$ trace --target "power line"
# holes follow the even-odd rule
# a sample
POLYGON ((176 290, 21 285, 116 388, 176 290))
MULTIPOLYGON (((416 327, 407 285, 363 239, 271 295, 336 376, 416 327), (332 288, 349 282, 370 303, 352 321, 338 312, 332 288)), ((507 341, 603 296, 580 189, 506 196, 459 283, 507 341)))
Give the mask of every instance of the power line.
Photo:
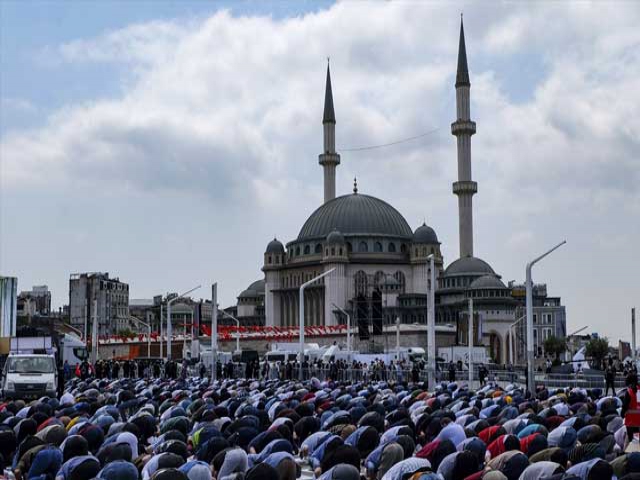
POLYGON ((415 140, 432 134, 442 129, 442 126, 415 136, 392 142, 384 144, 351 148, 342 148, 338 150, 341 152, 349 152, 369 150, 391 146, 415 140))

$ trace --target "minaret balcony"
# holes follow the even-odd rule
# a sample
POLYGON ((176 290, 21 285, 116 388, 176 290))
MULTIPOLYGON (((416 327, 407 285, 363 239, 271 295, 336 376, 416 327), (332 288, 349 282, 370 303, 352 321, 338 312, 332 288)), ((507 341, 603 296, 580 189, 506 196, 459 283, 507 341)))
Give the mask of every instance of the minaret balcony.
POLYGON ((340 164, 340 155, 336 153, 325 153, 319 155, 319 164, 322 165, 336 165, 340 164))
POLYGON ((453 135, 457 135, 466 134, 472 135, 476 133, 476 123, 470 120, 459 120, 451 124, 451 130, 453 135))
POLYGON ((453 193, 457 195, 464 194, 473 194, 477 193, 477 182, 473 181, 459 181, 454 183, 453 184, 453 193))

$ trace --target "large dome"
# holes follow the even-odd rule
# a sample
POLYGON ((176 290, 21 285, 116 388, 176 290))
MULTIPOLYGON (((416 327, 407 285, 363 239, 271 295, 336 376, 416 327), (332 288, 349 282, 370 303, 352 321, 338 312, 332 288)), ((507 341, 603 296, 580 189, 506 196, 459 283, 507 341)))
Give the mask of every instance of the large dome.
POLYGON ((338 230, 344 235, 381 235, 412 238, 413 233, 403 216, 393 207, 387 203, 374 197, 358 193, 338 197, 323 204, 310 216, 303 226, 298 236, 297 241, 314 238, 324 238, 334 230, 338 230))
POLYGON ((458 275, 479 275, 477 276, 491 275, 495 276, 495 273, 491 266, 483 260, 476 257, 467 256, 458 259, 451 263, 446 269, 443 276, 458 275))

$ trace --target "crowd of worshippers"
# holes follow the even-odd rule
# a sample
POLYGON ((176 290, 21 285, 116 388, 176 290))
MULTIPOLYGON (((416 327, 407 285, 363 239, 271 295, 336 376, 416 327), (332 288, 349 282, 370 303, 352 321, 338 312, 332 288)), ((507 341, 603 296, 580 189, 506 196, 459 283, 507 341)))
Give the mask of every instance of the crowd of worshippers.
POLYGON ((533 395, 513 384, 503 387, 490 383, 475 391, 460 383, 441 383, 429 392, 423 383, 372 381, 352 383, 317 380, 221 380, 211 383, 209 377, 71 379, 61 397, 0 403, 0 471, 19 480, 294 480, 301 477, 325 480, 580 480, 640 479, 640 412, 638 378, 632 374, 627 379, 627 387, 614 396, 602 396, 602 389, 550 389, 539 387, 533 395))

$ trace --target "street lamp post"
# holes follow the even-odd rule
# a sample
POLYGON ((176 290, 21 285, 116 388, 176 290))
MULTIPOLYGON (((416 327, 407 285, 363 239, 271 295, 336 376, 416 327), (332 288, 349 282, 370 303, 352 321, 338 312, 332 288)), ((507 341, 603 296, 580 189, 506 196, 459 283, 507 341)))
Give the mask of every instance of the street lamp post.
POLYGON ((94 297, 93 306, 92 311, 93 309, 92 340, 92 362, 95 366, 98 356, 98 322, 97 305, 97 301, 94 297))
POLYGON ((147 353, 147 357, 150 358, 151 342, 151 324, 149 323, 144 322, 139 319, 135 317, 129 317, 129 319, 148 328, 147 348, 148 352, 147 353))
POLYGON ((171 306, 173 302, 184 297, 190 293, 202 287, 199 285, 185 292, 178 296, 168 300, 167 305, 167 359, 171 360, 172 354, 172 350, 171 339, 172 333, 171 310, 171 306))
POLYGON ((436 361, 435 334, 435 258, 434 254, 430 254, 427 258, 430 262, 430 280, 428 288, 427 322, 427 335, 428 357, 428 378, 429 388, 433 388, 435 384, 436 361))
POLYGON ((527 387, 530 392, 533 393, 535 384, 534 373, 533 319, 533 289, 531 272, 534 265, 567 242, 565 240, 543 254, 529 262, 526 266, 526 307, 527 329, 527 361, 528 383, 527 387))
POLYGON ((239 332, 240 325, 240 321, 235 317, 230 314, 224 310, 220 310, 221 313, 229 318, 235 322, 237 327, 236 334, 236 352, 240 352, 240 330, 239 332))
POLYGON ((514 335, 516 325, 523 320, 526 319, 526 313, 525 315, 521 317, 510 325, 509 328, 509 334, 511 339, 510 344, 510 361, 511 365, 515 365, 515 333, 514 335))
POLYGON ((302 369, 304 358, 304 315, 305 311, 304 302, 304 290, 311 284, 333 272, 336 268, 331 268, 331 269, 304 283, 303 283, 299 289, 299 321, 300 325, 299 340, 300 355, 299 364, 299 380, 303 381, 303 367, 302 369))
POLYGON ((468 330, 468 376, 469 388, 471 388, 471 384, 473 380, 473 362, 472 358, 473 348, 473 337, 474 333, 473 316, 474 309, 473 304, 473 299, 469 297, 469 307, 468 330))
POLYGON ((351 354, 352 350, 351 343, 351 318, 349 314, 343 309, 339 307, 334 303, 333 302, 333 307, 335 308, 345 315, 347 319, 347 352, 349 360, 351 360, 351 354))
POLYGON ((211 334, 212 370, 212 384, 217 380, 217 316, 218 312, 217 295, 217 283, 212 284, 212 319, 211 334))

